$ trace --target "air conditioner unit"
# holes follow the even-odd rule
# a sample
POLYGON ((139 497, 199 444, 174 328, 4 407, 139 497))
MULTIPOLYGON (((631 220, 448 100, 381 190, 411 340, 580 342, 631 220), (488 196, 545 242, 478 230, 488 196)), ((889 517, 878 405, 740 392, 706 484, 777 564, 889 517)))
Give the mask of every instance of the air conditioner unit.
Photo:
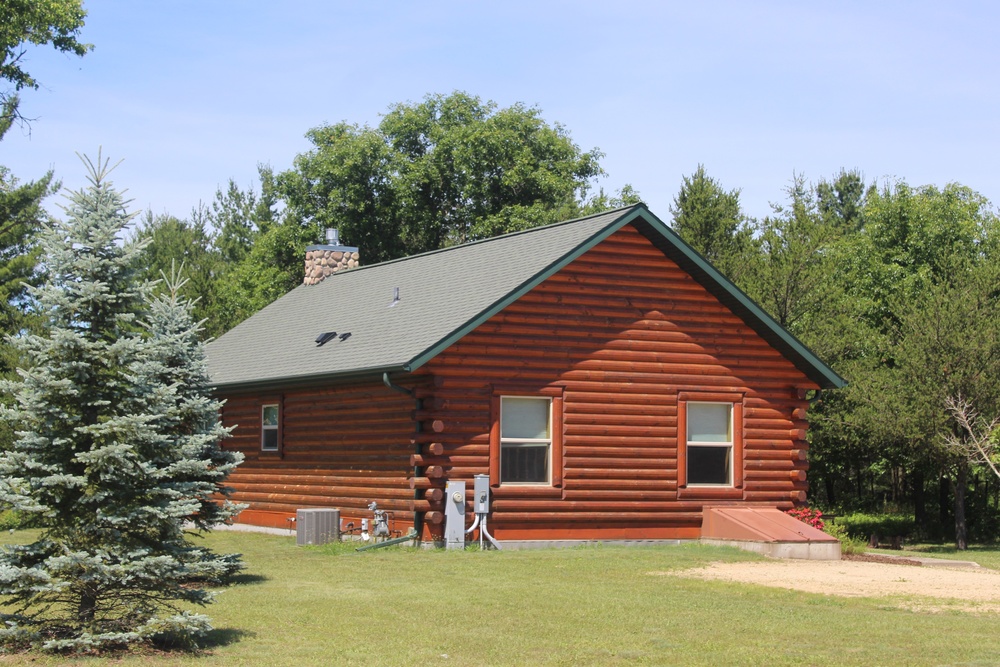
POLYGON ((318 545, 340 540, 340 509, 300 509, 296 511, 296 542, 298 546, 311 545, 318 545))

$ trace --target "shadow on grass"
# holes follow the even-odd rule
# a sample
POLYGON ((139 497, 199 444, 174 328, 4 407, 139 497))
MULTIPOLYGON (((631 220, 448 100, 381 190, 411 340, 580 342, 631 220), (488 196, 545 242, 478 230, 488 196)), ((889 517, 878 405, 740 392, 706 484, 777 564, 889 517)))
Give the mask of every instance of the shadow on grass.
POLYGON ((258 574, 241 573, 234 575, 227 579, 226 583, 230 585, 246 585, 263 583, 269 580, 270 578, 266 576, 258 574))
POLYGON ((208 632, 204 638, 199 643, 199 649, 203 651, 231 645, 243 640, 256 637, 256 633, 249 631, 233 628, 217 628, 208 632))
POLYGON ((956 555, 961 555, 964 553, 987 552, 993 552, 1000 551, 1000 545, 994 544, 970 544, 965 551, 959 551, 954 544, 943 544, 939 545, 929 544, 919 544, 912 548, 915 551, 930 553, 956 555))

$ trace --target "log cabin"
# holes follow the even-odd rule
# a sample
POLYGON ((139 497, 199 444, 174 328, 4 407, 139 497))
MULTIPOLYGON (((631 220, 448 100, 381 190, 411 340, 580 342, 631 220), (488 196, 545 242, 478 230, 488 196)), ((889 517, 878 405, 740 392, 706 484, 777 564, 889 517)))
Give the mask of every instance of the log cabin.
POLYGON ((414 527, 423 540, 441 540, 445 482, 490 474, 490 530, 498 540, 654 540, 699 538, 706 507, 790 508, 805 501, 807 488, 807 411, 811 392, 844 386, 843 380, 641 204, 596 215, 355 269, 359 249, 334 244, 307 248, 305 282, 207 346, 209 370, 217 395, 225 400, 221 418, 234 431, 222 446, 242 451, 246 460, 230 478, 235 501, 248 504, 240 522, 284 528, 300 508, 340 508, 344 522, 370 517, 369 502, 390 513, 397 532, 414 527))

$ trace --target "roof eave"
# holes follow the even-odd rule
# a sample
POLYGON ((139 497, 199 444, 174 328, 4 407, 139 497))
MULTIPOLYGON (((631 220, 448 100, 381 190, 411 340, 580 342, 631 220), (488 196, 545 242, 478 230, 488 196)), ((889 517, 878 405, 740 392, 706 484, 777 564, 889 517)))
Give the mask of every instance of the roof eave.
POLYGON ((319 386, 332 382, 337 382, 349 380, 357 380, 376 379, 380 381, 384 373, 408 373, 409 369, 399 363, 385 366, 352 370, 341 372, 328 372, 291 377, 271 378, 260 380, 239 381, 224 383, 216 383, 212 385, 212 393, 249 393, 278 390, 292 388, 305 388, 319 386))
MULTIPOLYGON (((647 211, 648 215, 643 220, 654 234, 644 233, 648 238, 705 288, 731 309, 759 334, 770 342, 774 339, 779 343, 778 348, 795 366, 822 389, 833 389, 845 387, 847 382, 824 362, 793 334, 782 326, 738 287, 722 274, 655 215, 647 211), (666 247, 657 241, 661 239, 667 243, 666 247)), ((639 224, 639 232, 645 232, 639 224)))
POLYGON ((638 204, 626 210, 586 240, 526 280, 514 290, 459 326, 446 336, 403 365, 404 370, 411 372, 421 367, 446 349, 532 289, 626 225, 632 223, 663 252, 681 266, 697 281, 729 307, 760 335, 773 344, 801 371, 820 388, 830 389, 846 387, 846 381, 822 361, 805 345, 779 324, 738 287, 716 269, 643 204, 638 204))

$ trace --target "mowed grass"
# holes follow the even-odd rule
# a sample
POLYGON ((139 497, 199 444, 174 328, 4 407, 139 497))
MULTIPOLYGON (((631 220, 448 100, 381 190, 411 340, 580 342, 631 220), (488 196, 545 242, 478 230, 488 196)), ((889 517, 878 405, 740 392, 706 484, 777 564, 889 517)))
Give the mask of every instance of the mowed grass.
POLYGON ((1000 545, 970 545, 967 550, 961 551, 957 550, 953 544, 944 544, 919 543, 905 546, 902 551, 898 550, 869 550, 873 553, 900 556, 912 556, 976 562, 983 567, 1000 570, 1000 545))
POLYGON ((665 571, 695 567, 713 561, 753 560, 758 557, 732 550, 690 545, 675 547, 597 547, 530 551, 464 552, 392 548, 357 554, 350 545, 309 548, 295 547, 294 538, 222 531, 207 538, 208 545, 221 552, 243 552, 249 568, 238 583, 220 590, 217 603, 207 608, 216 628, 202 654, 151 654, 101 659, 70 659, 36 654, 0 657, 1 664, 68 665, 568 665, 1000 665, 1000 643, 996 639, 997 614, 907 612, 886 600, 831 597, 756 586, 664 576, 665 571))

